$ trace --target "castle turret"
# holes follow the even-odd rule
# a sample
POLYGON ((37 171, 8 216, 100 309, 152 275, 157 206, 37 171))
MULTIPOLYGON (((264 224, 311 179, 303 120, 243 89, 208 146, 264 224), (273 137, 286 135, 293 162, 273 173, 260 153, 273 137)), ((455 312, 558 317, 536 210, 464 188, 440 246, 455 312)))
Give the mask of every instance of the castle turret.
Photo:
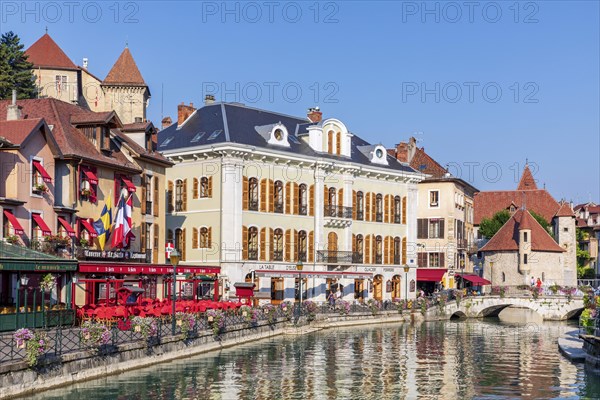
POLYGON ((524 210, 522 213, 518 226, 518 230, 519 240, 518 244, 519 250, 519 272, 527 277, 531 269, 529 264, 531 260, 532 242, 532 226, 535 221, 529 212, 524 210))
POLYGON ((565 251, 562 258, 564 277, 564 282, 576 282, 577 276, 576 244, 576 217, 572 209, 568 203, 563 201, 559 209, 553 218, 554 236, 556 241, 565 251))

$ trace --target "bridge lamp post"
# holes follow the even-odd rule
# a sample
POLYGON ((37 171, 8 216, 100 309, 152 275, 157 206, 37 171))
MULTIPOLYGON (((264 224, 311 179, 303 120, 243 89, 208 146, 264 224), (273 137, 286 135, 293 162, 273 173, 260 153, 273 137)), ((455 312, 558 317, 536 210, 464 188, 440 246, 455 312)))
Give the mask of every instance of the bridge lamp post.
POLYGON ((410 267, 406 266, 402 269, 404 269, 405 275, 405 302, 407 301, 408 289, 408 273, 410 269, 410 267))
POLYGON ((180 260, 180 256, 179 252, 175 249, 173 249, 170 254, 170 262, 173 267, 172 286, 172 335, 175 336, 176 326, 176 321, 175 317, 176 311, 176 270, 180 260))

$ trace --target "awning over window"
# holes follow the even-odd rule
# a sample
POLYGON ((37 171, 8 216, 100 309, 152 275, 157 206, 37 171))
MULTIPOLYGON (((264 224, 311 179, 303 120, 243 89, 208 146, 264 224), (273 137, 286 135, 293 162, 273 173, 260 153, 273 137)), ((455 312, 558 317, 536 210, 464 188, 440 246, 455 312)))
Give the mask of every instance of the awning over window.
POLYGON ((88 232, 90 236, 90 237, 94 238, 98 236, 96 231, 90 222, 85 219, 80 219, 81 223, 83 226, 88 232))
POLYGON ((373 277, 373 273, 361 272, 344 272, 322 271, 311 271, 303 270, 305 271, 285 270, 256 270, 254 275, 258 277, 275 278, 296 278, 300 275, 305 278, 317 278, 326 279, 330 278, 341 279, 368 279, 373 277))
POLYGON ((458 277, 460 277, 465 280, 472 282, 473 284, 477 286, 486 285, 491 285, 491 282, 485 279, 480 277, 477 275, 463 274, 465 275, 457 274, 455 275, 458 277))
POLYGON ((123 182, 126 186, 128 191, 130 192, 134 192, 136 191, 136 187, 135 186, 129 179, 125 178, 121 178, 123 182))
POLYGON ((84 169, 84 173, 87 178, 88 182, 91 184, 98 184, 98 179, 94 172, 88 169, 84 169))
POLYGON ((32 217, 35 222, 42 232, 43 237, 44 236, 50 236, 52 233, 50 229, 42 218, 41 215, 37 214, 32 214, 32 217))
POLYGON ((17 219, 10 211, 4 210, 4 214, 7 218, 12 226, 16 235, 21 235, 25 232, 24 231, 17 219))
POLYGON ((60 223, 65 229, 70 237, 75 237, 76 235, 75 231, 74 231, 70 225, 64 218, 60 217, 58 217, 58 220, 60 223))
POLYGON ((34 159, 33 164, 33 165, 40 174, 41 175, 44 182, 50 182, 53 180, 44 168, 39 161, 35 161, 34 159))
MULTIPOLYGON (((117 274, 137 274, 160 275, 169 275, 173 273, 173 266, 169 265, 149 264, 121 263, 79 263, 79 272, 90 273, 117 274)), ((214 267, 208 266, 204 267, 194 266, 177 266, 176 272, 183 274, 220 274, 220 267, 214 267)))
POLYGON ((417 268, 417 281, 440 282, 447 270, 443 268, 417 268))

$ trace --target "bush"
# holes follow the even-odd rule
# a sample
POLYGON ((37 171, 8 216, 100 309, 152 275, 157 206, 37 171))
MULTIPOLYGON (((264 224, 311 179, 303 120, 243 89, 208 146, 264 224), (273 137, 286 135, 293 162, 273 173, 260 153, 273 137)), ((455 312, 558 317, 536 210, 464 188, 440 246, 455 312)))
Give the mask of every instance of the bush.
POLYGON ((91 321, 86 321, 82 324, 82 328, 80 332, 80 338, 83 345, 87 347, 99 347, 107 344, 110 342, 112 334, 110 328, 100 323, 95 323, 91 321))

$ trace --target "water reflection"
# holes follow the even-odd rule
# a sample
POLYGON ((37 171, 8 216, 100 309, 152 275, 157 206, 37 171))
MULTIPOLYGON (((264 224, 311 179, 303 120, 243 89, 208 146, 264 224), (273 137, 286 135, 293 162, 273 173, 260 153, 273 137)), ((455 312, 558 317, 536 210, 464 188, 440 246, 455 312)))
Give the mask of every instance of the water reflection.
POLYGON ((582 366, 573 365, 558 354, 556 340, 561 333, 572 328, 563 323, 534 323, 526 318, 519 325, 500 323, 496 320, 425 323, 418 325, 395 325, 327 330, 300 337, 280 337, 201 356, 83 383, 38 395, 37 399, 282 399, 384 399, 419 398, 423 399, 504 398, 600 398, 600 378, 586 374, 582 366))

